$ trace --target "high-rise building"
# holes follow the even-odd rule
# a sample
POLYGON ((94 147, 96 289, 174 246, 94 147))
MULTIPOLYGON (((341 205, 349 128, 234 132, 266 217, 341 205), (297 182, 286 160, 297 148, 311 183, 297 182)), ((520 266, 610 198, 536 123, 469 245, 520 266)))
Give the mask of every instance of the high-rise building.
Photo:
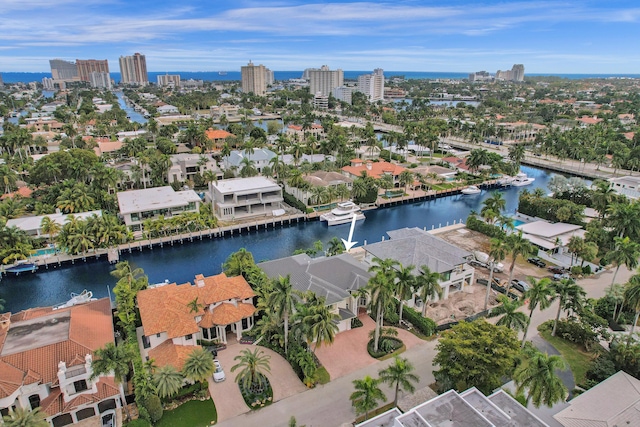
POLYGON ((525 74, 524 65, 522 64, 514 64, 511 71, 512 71, 512 80, 515 81, 520 81, 518 82, 524 81, 524 72, 525 74))
POLYGON ((43 89, 46 90, 54 90, 55 88, 54 84, 55 80, 53 78, 49 78, 45 77, 42 79, 43 89))
POLYGON ((59 59, 54 59, 49 61, 50 63, 52 78, 55 80, 62 80, 69 81, 78 79, 78 70, 76 64, 72 62, 59 59))
POLYGON ((350 104, 352 103, 352 95, 353 89, 350 87, 344 86, 340 86, 338 87, 333 89, 332 92, 334 98, 340 101, 350 104))
POLYGON ((272 85, 274 84, 275 80, 273 71, 267 68, 265 68, 265 82, 267 86, 272 85))
POLYGON ((2 87, 4 85, 2 76, 0 73, 0 87, 2 87))
POLYGON ((330 70, 328 66, 324 65, 319 69, 308 69, 310 93, 315 94, 319 92, 323 95, 327 96, 331 93, 333 89, 343 85, 344 79, 344 74, 342 69, 330 70))
POLYGON ((145 85, 149 83, 145 55, 141 55, 140 53, 136 53, 131 56, 121 56, 119 60, 121 76, 121 83, 126 84, 130 84, 145 85))
POLYGON ((176 87, 180 88, 181 80, 180 75, 172 75, 167 74, 163 75, 158 75, 157 78, 157 85, 160 86, 170 86, 175 88, 176 87))
POLYGON ((469 74, 469 81, 472 82, 480 82, 491 81, 492 77, 487 71, 481 71, 469 74))
POLYGON ((106 72, 102 72, 92 71, 89 76, 89 80, 91 87, 96 88, 111 89, 112 86, 111 81, 110 74, 106 72))
POLYGON ((241 66, 241 75, 242 91, 245 93, 251 93, 261 96, 266 94, 266 69, 264 65, 255 65, 250 61, 247 66, 241 66))
POLYGON ((79 80, 86 82, 90 82, 90 76, 93 72, 109 74, 108 60, 96 60, 94 59, 84 60, 76 59, 76 64, 79 80))
POLYGON ((357 91, 364 93, 370 102, 375 102, 384 99, 384 75, 383 70, 378 68, 374 70, 373 74, 370 74, 358 76, 358 86, 357 91))

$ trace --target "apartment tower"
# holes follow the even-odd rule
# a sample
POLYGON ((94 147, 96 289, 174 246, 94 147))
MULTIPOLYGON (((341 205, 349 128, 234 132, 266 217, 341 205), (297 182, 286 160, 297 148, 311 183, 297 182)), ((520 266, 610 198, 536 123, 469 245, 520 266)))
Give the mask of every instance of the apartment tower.
POLYGON ((370 102, 380 101, 384 99, 384 74, 382 69, 379 68, 374 70, 373 74, 370 74, 358 76, 358 91, 365 94, 370 102))
POLYGON ((121 83, 126 84, 132 84, 145 85, 149 83, 145 55, 141 55, 140 53, 136 53, 131 56, 121 56, 119 60, 121 75, 121 83))
POLYGON ((327 96, 332 93, 332 90, 343 85, 344 77, 343 69, 330 70, 328 66, 324 65, 319 69, 309 69, 308 72, 310 93, 316 95, 319 91, 323 96, 327 96))
POLYGON ((60 59, 53 59, 49 61, 50 63, 51 72, 53 80, 66 80, 64 81, 77 80, 78 78, 78 70, 76 64, 73 62, 67 61, 60 59))
POLYGON ((266 80, 267 73, 264 65, 255 65, 250 61, 247 66, 241 66, 241 75, 242 91, 245 93, 253 93, 256 95, 261 96, 266 94, 266 89, 267 85, 266 80))
POLYGON ((109 68, 107 60, 94 60, 96 59, 83 60, 77 59, 76 64, 78 75, 80 81, 91 82, 91 74, 95 72, 96 73, 104 73, 109 74, 109 68))

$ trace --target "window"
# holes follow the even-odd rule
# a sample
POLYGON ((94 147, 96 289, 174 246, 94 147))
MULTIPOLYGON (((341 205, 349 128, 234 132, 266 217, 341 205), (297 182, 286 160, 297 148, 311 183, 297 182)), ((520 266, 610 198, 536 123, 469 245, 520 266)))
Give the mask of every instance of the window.
POLYGON ((192 334, 189 334, 185 336, 185 340, 191 340, 193 338, 192 334))
POLYGON ((157 338, 160 338, 160 335, 162 334, 158 333, 156 335, 157 338))
POLYGON ((29 396, 29 402, 32 410, 40 406, 40 397, 38 394, 34 394, 34 395, 29 396))
POLYGON ((150 348, 150 341, 148 337, 144 335, 142 337, 143 348, 145 349, 150 348))
POLYGON ((202 331, 203 339, 208 340, 209 338, 209 330, 206 328, 202 328, 202 331))
POLYGON ((76 381, 72 384, 74 384, 75 392, 78 393, 83 391, 88 390, 88 388, 86 380, 78 380, 80 381, 76 381))
POLYGON ((242 321, 242 330, 244 330, 248 329, 249 325, 248 323, 248 319, 247 318, 243 318, 242 321))

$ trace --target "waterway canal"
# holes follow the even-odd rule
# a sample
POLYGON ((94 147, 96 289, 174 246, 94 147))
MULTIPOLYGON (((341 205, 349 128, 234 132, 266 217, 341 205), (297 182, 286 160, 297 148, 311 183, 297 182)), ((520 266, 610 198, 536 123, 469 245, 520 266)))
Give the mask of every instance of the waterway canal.
MULTIPOLYGON (((212 275, 220 272, 222 264, 231 253, 243 247, 252 252, 256 261, 275 259, 291 255, 296 249, 312 247, 313 242, 320 240, 325 244, 333 237, 348 238, 350 224, 330 227, 318 220, 281 228, 262 230, 226 238, 180 243, 162 248, 146 249, 142 252, 122 253, 121 260, 127 260, 135 267, 143 268, 151 283, 161 282, 166 279, 179 283, 192 282, 196 274, 212 275)), ((0 283, 0 298, 5 299, 5 310, 14 312, 31 307, 53 305, 68 300, 71 292, 79 293, 84 289, 91 290, 96 297, 108 296, 107 286, 113 287, 115 280, 109 273, 113 268, 104 258, 99 261, 84 262, 80 261, 73 265, 47 270, 41 268, 36 274, 24 273, 18 277, 5 276, 0 283)), ((418 203, 408 204, 366 212, 366 219, 357 224, 353 239, 359 242, 356 246, 362 245, 365 240, 370 243, 380 241, 387 231, 404 227, 425 227, 429 229, 465 220, 471 210, 480 211, 483 200, 490 196, 490 192, 484 191, 480 194, 472 196, 452 196, 418 203)), ((519 192, 526 188, 532 191, 538 187, 547 192, 547 184, 553 173, 545 170, 522 166, 522 171, 535 178, 535 182, 529 186, 501 190, 507 202, 507 213, 512 214, 517 206, 519 192)))

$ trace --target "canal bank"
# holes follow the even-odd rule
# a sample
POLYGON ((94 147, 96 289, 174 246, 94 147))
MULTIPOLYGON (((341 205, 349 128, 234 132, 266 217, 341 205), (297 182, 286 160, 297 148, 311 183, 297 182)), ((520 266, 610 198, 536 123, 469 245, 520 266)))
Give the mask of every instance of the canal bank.
MULTIPOLYGON (((321 221, 302 221, 267 229, 259 227, 217 239, 194 239, 190 241, 183 240, 182 244, 155 246, 149 250, 122 251, 119 259, 128 261, 135 267, 144 268, 151 284, 168 280, 179 283, 192 282, 196 274, 218 274, 229 254, 243 247, 252 252, 256 262, 290 256, 296 249, 309 248, 318 240, 326 244, 332 237, 348 238, 350 224, 328 227, 321 221)), ((91 290, 96 297, 109 296, 108 285, 112 288, 116 280, 109 274, 113 267, 104 259, 98 261, 90 257, 84 262, 76 261, 75 265, 40 269, 36 273, 4 278, 0 284, 0 298, 5 299, 5 309, 14 312, 30 307, 54 305, 68 300, 71 292, 79 293, 84 289, 91 290)), ((465 219, 472 210, 480 211, 483 200, 490 196, 489 190, 470 196, 457 195, 398 205, 366 212, 366 220, 357 222, 353 238, 359 247, 366 242, 373 243, 381 240, 389 230, 405 227, 437 228, 465 219)), ((536 179, 531 186, 507 188, 501 191, 507 203, 506 212, 512 215, 517 207, 519 191, 541 188, 547 192, 547 184, 554 173, 542 169, 523 167, 523 172, 536 179)))

